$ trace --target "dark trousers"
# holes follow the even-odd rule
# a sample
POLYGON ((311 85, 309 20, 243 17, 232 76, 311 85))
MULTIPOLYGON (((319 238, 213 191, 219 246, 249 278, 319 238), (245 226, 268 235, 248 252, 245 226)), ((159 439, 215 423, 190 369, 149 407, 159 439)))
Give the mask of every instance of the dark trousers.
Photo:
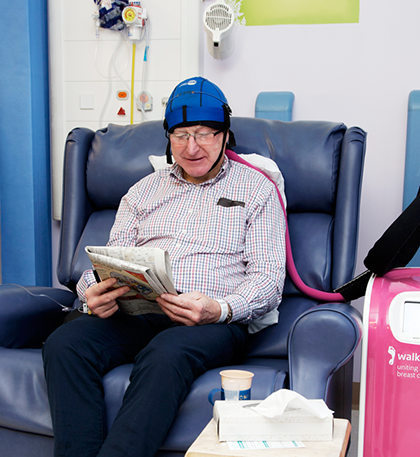
POLYGON ((44 365, 53 424, 56 457, 115 457, 154 456, 163 441, 179 407, 187 395, 195 379, 207 370, 238 362, 244 353, 247 339, 247 327, 239 324, 214 324, 192 327, 174 325, 166 316, 152 315, 136 317, 117 312, 112 317, 105 319, 84 315, 58 328, 46 341, 43 351, 44 365), (134 363, 129 385, 119 412, 110 430, 106 429, 105 409, 102 377, 113 368, 126 363, 134 363))

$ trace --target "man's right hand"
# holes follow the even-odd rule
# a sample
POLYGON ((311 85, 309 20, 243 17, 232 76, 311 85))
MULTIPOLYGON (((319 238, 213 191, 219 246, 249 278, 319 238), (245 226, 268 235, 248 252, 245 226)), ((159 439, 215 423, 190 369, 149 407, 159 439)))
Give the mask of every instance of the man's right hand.
POLYGON ((109 278, 109 279, 94 285, 87 289, 85 295, 89 309, 93 314, 101 318, 107 318, 114 314, 118 309, 118 305, 116 299, 126 293, 131 289, 127 286, 120 287, 114 289, 113 287, 117 282, 116 278, 109 278))

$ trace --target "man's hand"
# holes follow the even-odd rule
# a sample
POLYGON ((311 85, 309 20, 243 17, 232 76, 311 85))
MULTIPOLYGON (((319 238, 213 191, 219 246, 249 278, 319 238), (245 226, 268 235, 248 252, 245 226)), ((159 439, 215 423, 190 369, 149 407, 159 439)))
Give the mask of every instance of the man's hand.
POLYGON ((109 279, 94 285, 87 289, 85 294, 88 306, 91 312, 97 316, 102 318, 106 318, 111 316, 118 310, 118 306, 116 302, 116 299, 126 293, 131 289, 127 286, 125 286, 114 289, 112 287, 117 282, 116 278, 109 278, 109 279))
POLYGON ((177 296, 170 294, 163 294, 157 298, 157 302, 165 313, 169 316, 172 321, 182 325, 191 326, 213 323, 217 322, 221 314, 220 304, 215 300, 199 292, 194 291, 194 292, 182 294, 177 296))

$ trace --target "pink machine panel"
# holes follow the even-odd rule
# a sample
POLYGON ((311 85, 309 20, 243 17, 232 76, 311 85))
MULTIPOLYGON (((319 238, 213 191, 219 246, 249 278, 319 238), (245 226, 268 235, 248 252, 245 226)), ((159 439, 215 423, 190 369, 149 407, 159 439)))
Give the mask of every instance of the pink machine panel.
POLYGON ((393 270, 382 277, 372 276, 366 292, 364 308, 364 332, 362 350, 362 363, 358 457, 407 457, 420 455, 420 268, 403 268, 393 270))

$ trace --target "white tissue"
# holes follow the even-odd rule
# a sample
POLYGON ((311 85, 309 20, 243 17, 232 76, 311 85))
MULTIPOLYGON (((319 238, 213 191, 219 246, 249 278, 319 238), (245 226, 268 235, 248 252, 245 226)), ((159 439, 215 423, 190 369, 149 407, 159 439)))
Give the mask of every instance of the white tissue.
POLYGON ((333 412, 327 406, 324 401, 311 401, 296 392, 286 389, 282 389, 273 393, 257 406, 248 408, 256 412, 260 415, 270 420, 275 420, 288 413, 293 414, 299 413, 299 415, 309 415, 317 417, 321 419, 325 419, 332 416, 333 412))

